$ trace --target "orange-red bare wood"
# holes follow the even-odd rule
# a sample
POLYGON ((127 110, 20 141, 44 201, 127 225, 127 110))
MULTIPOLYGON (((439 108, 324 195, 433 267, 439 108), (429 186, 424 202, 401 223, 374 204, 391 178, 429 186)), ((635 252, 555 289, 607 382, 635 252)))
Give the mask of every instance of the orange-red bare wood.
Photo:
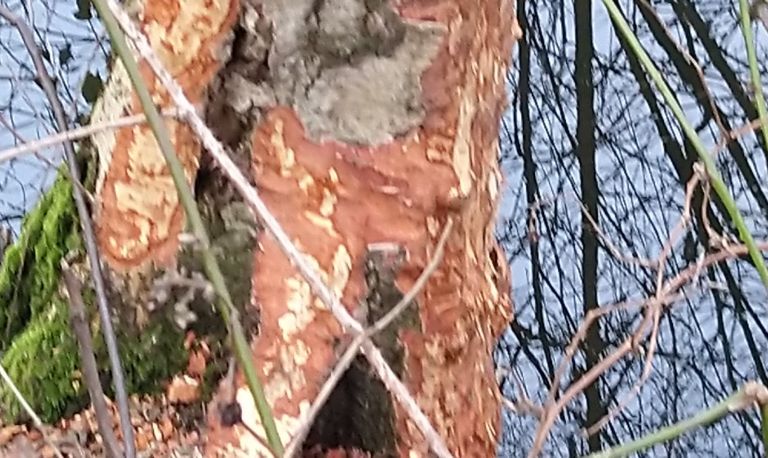
MULTIPOLYGON (((253 133, 253 168, 261 195, 310 262, 317 265, 348 307, 355 307, 363 293, 362 266, 366 244, 379 241, 403 244, 410 256, 399 276, 398 287, 407 291, 428 261, 447 215, 452 214, 457 221, 442 263, 418 301, 423 330, 402 332, 401 338, 406 344, 405 382, 456 456, 493 456, 499 435, 500 399, 490 353, 511 312, 504 255, 499 254, 493 231, 501 178, 497 165, 498 124, 505 104, 505 76, 512 47, 518 33, 511 2, 503 0, 459 1, 401 2, 396 7, 404 18, 441 22, 448 29, 439 53, 422 77, 425 117, 420 127, 389 143, 374 147, 356 147, 331 141, 317 143, 308 139, 295 112, 286 106, 272 109, 253 133)), ((260 309, 261 322, 260 335, 254 342, 254 358, 260 366, 283 439, 287 441, 335 362, 334 345, 342 331, 326 307, 310 294, 308 286, 270 238, 262 238, 263 249, 256 255, 253 283, 253 306, 260 309)), ((397 411, 401 456, 428 456, 423 437, 402 410, 397 411)), ((259 442, 243 431, 238 446, 254 454, 262 450, 259 442)), ((251 407, 246 419, 259 432, 259 420, 251 407)), ((243 388, 238 395, 243 406, 253 405, 243 388)))

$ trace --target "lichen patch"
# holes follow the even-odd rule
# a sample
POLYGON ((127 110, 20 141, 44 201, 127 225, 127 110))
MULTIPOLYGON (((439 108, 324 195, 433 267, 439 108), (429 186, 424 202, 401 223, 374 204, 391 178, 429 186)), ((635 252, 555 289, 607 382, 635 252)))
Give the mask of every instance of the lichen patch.
POLYGON ((394 12, 388 2, 365 2, 357 0, 325 0, 321 2, 302 0, 288 4, 277 0, 264 0, 264 15, 275 24, 275 36, 269 59, 271 83, 278 104, 291 106, 296 110, 310 138, 317 141, 336 140, 359 145, 375 145, 387 142, 419 126, 424 115, 421 99, 421 75, 434 57, 445 30, 439 23, 420 21, 405 21, 394 12))

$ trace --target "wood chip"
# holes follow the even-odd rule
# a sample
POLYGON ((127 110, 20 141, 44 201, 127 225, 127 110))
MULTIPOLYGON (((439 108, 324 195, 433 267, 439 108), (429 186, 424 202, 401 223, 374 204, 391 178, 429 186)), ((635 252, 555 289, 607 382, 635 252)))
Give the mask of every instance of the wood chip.
POLYGON ((200 392, 200 386, 198 381, 186 375, 175 376, 169 385, 166 392, 169 402, 173 403, 188 404, 199 400, 200 392))

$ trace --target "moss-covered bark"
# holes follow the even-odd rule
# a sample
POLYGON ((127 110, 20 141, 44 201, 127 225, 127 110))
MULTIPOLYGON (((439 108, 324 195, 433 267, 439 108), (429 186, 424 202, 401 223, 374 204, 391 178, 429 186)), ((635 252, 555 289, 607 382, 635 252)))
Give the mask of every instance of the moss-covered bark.
MULTIPOLYGON (((72 198, 72 185, 65 168, 61 168, 53 185, 26 218, 18 241, 7 249, 0 270, 0 362, 9 373, 35 412, 45 421, 53 421, 84 406, 88 402, 86 386, 79 369, 80 364, 76 340, 70 328, 68 303, 61 284, 61 261, 66 257, 83 279, 83 294, 90 312, 95 351, 107 395, 112 393, 106 347, 101 337, 93 290, 89 280, 78 216, 72 198)), ((155 269, 130 288, 111 282, 110 300, 127 387, 129 393, 146 393, 160 389, 165 381, 185 367, 188 356, 183 344, 185 330, 178 326, 178 316, 174 307, 189 290, 182 284, 169 287, 162 293, 168 297, 151 312, 145 299, 154 298, 152 290, 166 271, 155 269)), ((197 191, 200 210, 207 224, 215 253, 227 278, 232 296, 238 306, 248 304, 256 228, 250 214, 218 173, 210 171, 200 177, 197 191)), ((212 349, 220 348, 226 329, 205 294, 198 293, 188 305, 197 317, 187 326, 199 336, 206 336, 212 349)), ((6 386, 0 383, 0 411, 7 420, 19 419, 20 406, 6 386)), ((203 271, 193 243, 183 249, 179 257, 179 270, 190 274, 203 271)), ((87 172, 86 189, 93 190, 93 160, 89 159, 80 164, 87 172)), ((223 365, 213 361, 208 379, 213 381, 222 371, 223 365)), ((254 329, 258 316, 247 316, 246 328, 254 329)), ((204 386, 203 393, 210 393, 209 386, 204 386)))
MULTIPOLYGON (((0 349, 3 353, 0 361, 34 410, 46 421, 52 421, 71 410, 81 407, 87 402, 87 391, 79 371, 77 343, 69 327, 68 303, 60 287, 61 260, 65 258, 82 259, 83 248, 77 214, 72 198, 72 185, 63 167, 55 182, 25 219, 19 240, 6 251, 0 270, 0 349)), ((186 359, 182 343, 183 333, 165 320, 159 320, 142 330, 127 323, 118 326, 120 350, 130 392, 144 392, 156 389, 167 376, 181 369, 186 359)), ((18 419, 21 407, 5 385, 0 385, 0 411, 7 420, 18 419)), ((98 321, 92 319, 97 357, 104 375, 108 375, 106 348, 99 334, 98 321)), ((93 293, 86 283, 84 294, 94 318, 93 293)), ((109 378, 104 378, 106 391, 111 392, 109 378)))

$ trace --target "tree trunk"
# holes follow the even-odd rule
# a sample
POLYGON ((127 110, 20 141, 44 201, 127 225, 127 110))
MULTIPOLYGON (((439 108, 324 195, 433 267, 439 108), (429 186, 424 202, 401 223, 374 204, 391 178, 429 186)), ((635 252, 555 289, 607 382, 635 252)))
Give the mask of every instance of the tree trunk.
MULTIPOLYGON (((585 316, 591 311, 599 308, 598 287, 599 247, 596 229, 599 223, 599 191, 597 178, 596 161, 594 95, 592 64, 594 55, 591 4, 589 0, 574 0, 574 10, 580 12, 575 15, 574 27, 576 35, 574 83, 576 87, 577 123, 577 153, 579 161, 581 200, 586 210, 582 215, 581 236, 583 254, 581 259, 583 312, 585 316)), ((584 428, 591 428, 607 414, 601 392, 601 381, 599 377, 584 390, 587 408, 584 428)), ((585 362, 584 373, 599 363, 601 354, 606 345, 602 338, 600 321, 598 318, 588 329, 583 347, 585 362)), ((601 433, 598 431, 588 437, 589 452, 601 451, 601 433)))
MULTIPOLYGON (((427 265, 447 219, 455 220, 442 262, 408 314, 374 340, 456 456, 494 456, 500 430, 500 398, 490 354, 511 313, 505 257, 498 249, 493 232, 501 179, 497 163, 497 127, 505 102, 505 77, 512 46, 519 33, 510 0, 398 1, 392 4, 379 0, 211 1, 145 0, 136 18, 162 59, 260 193, 287 232, 356 318, 372 322, 396 302, 427 265), (399 248, 405 254, 396 265, 375 262, 376 242, 399 248), (372 285, 371 272, 381 283, 372 285)), ((193 243, 179 243, 185 219, 169 175, 147 125, 94 135, 91 149, 99 159, 95 179, 95 215, 101 252, 108 269, 127 359, 145 360, 147 352, 182 350, 183 330, 193 329, 198 336, 222 336, 223 324, 211 314, 210 299, 194 286, 200 270, 193 243), (154 337, 172 335, 171 339, 147 339, 150 328, 154 337)), ((248 210, 221 172, 209 162, 188 127, 178 121, 167 121, 174 143, 186 170, 234 296, 252 338, 252 351, 283 441, 289 441, 347 342, 340 326, 267 233, 259 231, 248 210)), ((311 431, 304 449, 340 449, 399 456, 428 456, 424 438, 360 358, 349 370, 311 431)), ((208 410, 207 452, 213 456, 236 447, 250 456, 264 456, 262 429, 252 399, 240 376, 236 397, 248 428, 224 426, 220 407, 228 403, 226 383, 216 392, 208 410)), ((94 108, 93 123, 141 111, 121 64, 116 62, 102 98, 94 108)), ((18 361, 21 353, 10 352, 43 312, 30 309, 5 320, 13 331, 0 344, 18 361)), ((8 286, 2 279, 38 280, 23 266, 31 258, 28 241, 13 263, 6 261, 0 275, 0 296, 8 286)), ((160 106, 171 107, 167 95, 144 62, 142 71, 160 106)), ((56 244, 78 239, 70 211, 56 244)), ((51 281, 66 250, 58 249, 47 264, 51 281)), ((169 358, 166 373, 151 372, 152 377, 168 376, 185 358, 169 358)), ((142 387, 144 372, 137 366, 136 374, 127 370, 133 388, 142 387)), ((82 388, 67 393, 52 413, 84 393, 82 388)), ((39 218, 56 219, 47 206, 39 218)), ((48 296, 59 297, 55 287, 49 287, 48 296)))

